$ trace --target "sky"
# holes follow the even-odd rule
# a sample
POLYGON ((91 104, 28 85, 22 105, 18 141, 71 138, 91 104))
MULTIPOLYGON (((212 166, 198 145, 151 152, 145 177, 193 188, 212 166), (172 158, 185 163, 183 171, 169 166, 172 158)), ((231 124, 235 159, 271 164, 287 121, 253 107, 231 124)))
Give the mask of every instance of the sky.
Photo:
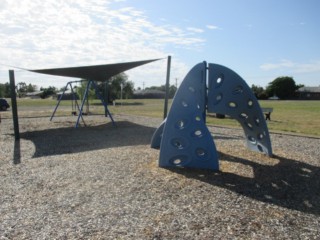
POLYGON ((14 69, 16 81, 43 87, 53 86, 61 88, 74 79, 31 73, 18 68, 35 69, 92 65, 145 60, 159 58, 163 59, 126 72, 136 88, 164 85, 166 77, 167 56, 172 56, 171 65, 170 83, 179 85, 191 68, 201 62, 215 63, 226 66, 239 74, 249 86, 254 85, 265 87, 278 76, 291 76, 297 84, 308 86, 320 86, 320 0, 180 0, 28 0, 0 0, 0 83, 9 82, 8 69, 14 69))

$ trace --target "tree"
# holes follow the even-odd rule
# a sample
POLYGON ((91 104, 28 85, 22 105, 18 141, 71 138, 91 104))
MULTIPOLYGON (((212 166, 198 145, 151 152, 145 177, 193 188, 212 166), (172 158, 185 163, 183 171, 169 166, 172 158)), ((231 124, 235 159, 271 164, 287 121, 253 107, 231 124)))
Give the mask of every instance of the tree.
MULTIPOLYGON (((121 84, 122 86, 122 97, 125 99, 131 98, 133 96, 134 84, 132 81, 128 81, 128 77, 125 73, 121 73, 119 74, 114 76, 107 82, 101 82, 97 83, 97 90, 102 98, 106 101, 111 102, 116 99, 120 99, 121 97, 121 84), (108 100, 106 100, 106 95, 108 95, 108 100)), ((87 86, 87 81, 83 81, 82 83, 81 81, 81 86, 77 87, 77 92, 80 97, 83 98, 84 92, 87 86)), ((93 99, 98 97, 95 92, 93 85, 91 85, 88 96, 89 99, 93 99)))
POLYGON ((113 100, 122 98, 121 97, 121 85, 122 87, 122 97, 125 99, 131 98, 133 95, 134 88, 134 84, 132 81, 128 81, 128 77, 125 73, 121 73, 117 75, 112 77, 109 82, 108 91, 109 100, 113 101, 113 100))
POLYGON ((19 82, 16 87, 17 89, 18 97, 20 98, 24 96, 25 96, 25 95, 27 92, 27 84, 24 82, 19 82))
POLYGON ((57 91, 57 90, 54 86, 50 86, 47 88, 42 88, 41 86, 40 90, 43 91, 43 92, 40 97, 43 99, 48 97, 49 96, 54 95, 57 91))
POLYGON ((275 95, 279 97, 281 99, 289 99, 294 97, 296 90, 297 90, 303 85, 297 85, 292 77, 284 76, 283 77, 279 77, 269 83, 266 89, 267 95, 270 97, 275 95))
POLYGON ((26 91, 29 92, 35 92, 37 90, 37 86, 36 85, 32 85, 31 83, 27 86, 26 91))
MULTIPOLYGON (((170 87, 169 85, 169 95, 168 93, 169 97, 168 95, 169 98, 173 98, 177 90, 177 87, 175 85, 171 85, 170 87)), ((165 92, 165 85, 160 85, 162 86, 152 86, 145 89, 147 90, 156 90, 165 92)))
POLYGON ((264 88, 263 87, 252 84, 251 89, 252 91, 255 95, 257 99, 267 99, 267 97, 268 97, 266 92, 264 88))
POLYGON ((5 98, 9 98, 11 95, 10 88, 11 90, 9 82, 6 82, 4 85, 4 96, 5 98))
MULTIPOLYGON (((75 86, 73 90, 77 92, 76 93, 80 96, 80 100, 81 98, 82 100, 85 93, 85 91, 87 87, 88 81, 84 81, 85 80, 81 81, 81 82, 80 86, 75 86)), ((95 91, 92 85, 91 84, 88 94, 88 99, 90 100, 95 99, 95 91)))
POLYGON ((8 83, 2 84, 4 83, 0 83, 0 97, 5 98, 3 97, 7 98, 10 97, 10 84, 8 83))
POLYGON ((134 89, 134 83, 131 81, 127 81, 123 87, 123 95, 122 97, 126 99, 132 98, 134 89))

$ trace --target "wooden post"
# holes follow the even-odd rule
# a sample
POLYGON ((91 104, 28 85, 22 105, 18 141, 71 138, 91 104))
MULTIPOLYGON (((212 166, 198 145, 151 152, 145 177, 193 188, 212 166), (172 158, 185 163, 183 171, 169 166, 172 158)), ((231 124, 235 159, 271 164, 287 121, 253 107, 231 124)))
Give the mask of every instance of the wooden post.
POLYGON ((165 98, 164 109, 164 113, 163 118, 165 119, 167 117, 168 107, 169 89, 170 79, 171 60, 171 56, 168 56, 167 65, 167 74, 166 78, 165 93, 165 98))
POLYGON ((11 105, 12 110, 13 122, 14 126, 14 130, 15 140, 19 140, 20 139, 19 128, 18 118, 17 107, 16 95, 15 86, 15 81, 14 70, 9 70, 10 86, 11 105))

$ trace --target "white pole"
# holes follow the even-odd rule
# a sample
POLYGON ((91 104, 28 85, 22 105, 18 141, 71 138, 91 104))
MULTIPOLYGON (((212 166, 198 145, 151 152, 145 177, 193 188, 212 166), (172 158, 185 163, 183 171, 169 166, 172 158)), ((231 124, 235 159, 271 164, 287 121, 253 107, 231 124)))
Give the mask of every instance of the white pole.
POLYGON ((120 84, 121 88, 121 104, 122 106, 123 93, 123 83, 120 84))

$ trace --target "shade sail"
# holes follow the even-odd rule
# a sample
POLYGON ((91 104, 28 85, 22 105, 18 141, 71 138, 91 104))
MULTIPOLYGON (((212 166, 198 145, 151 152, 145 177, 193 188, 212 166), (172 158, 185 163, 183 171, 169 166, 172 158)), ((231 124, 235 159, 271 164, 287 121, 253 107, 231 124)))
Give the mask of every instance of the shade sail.
POLYGON ((100 65, 85 66, 75 67, 61 68, 45 69, 27 70, 29 71, 44 74, 60 76, 77 78, 98 81, 105 81, 114 76, 120 73, 142 65, 155 61, 159 60, 161 59, 154 59, 150 60, 120 63, 100 65))

